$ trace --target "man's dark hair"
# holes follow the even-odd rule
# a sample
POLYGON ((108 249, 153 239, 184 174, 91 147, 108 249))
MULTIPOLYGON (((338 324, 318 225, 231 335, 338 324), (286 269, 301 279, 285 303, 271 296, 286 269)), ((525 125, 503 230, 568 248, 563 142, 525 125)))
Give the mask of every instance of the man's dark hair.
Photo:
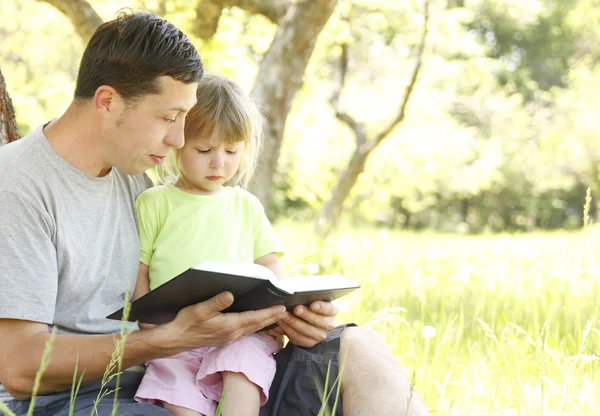
POLYGON ((146 13, 134 13, 127 10, 119 11, 116 18, 99 26, 90 40, 85 50, 80 64, 75 91, 75 99, 81 101, 92 98, 100 85, 108 85, 116 89, 126 101, 134 101, 144 95, 160 93, 157 76, 169 76, 176 80, 186 83, 198 82, 203 74, 202 61, 196 49, 186 35, 169 22, 155 15, 146 13))

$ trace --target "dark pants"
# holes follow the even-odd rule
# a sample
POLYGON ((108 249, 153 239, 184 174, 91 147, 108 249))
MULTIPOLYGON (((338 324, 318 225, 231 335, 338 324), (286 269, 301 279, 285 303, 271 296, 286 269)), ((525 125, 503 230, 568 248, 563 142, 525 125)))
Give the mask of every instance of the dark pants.
MULTIPOLYGON (((336 416, 342 416, 341 398, 337 397, 337 380, 339 372, 339 359, 340 337, 344 329, 351 324, 341 326, 330 332, 327 339, 313 348, 306 349, 289 345, 275 355, 277 371, 269 393, 269 400, 260 410, 260 416, 296 416, 317 415, 322 407, 324 387, 329 367, 327 407, 329 415, 337 398, 336 416)), ((133 398, 144 373, 126 372, 121 375, 117 414, 121 416, 166 416, 171 414, 159 406, 135 402, 133 398)), ((34 416, 68 416, 69 412, 70 391, 36 397, 34 416)), ((100 388, 100 381, 81 386, 75 402, 74 416, 89 416, 100 388)), ((114 394, 104 397, 97 407, 97 416, 108 416, 112 414, 114 394)), ((26 415, 30 404, 29 400, 13 400, 7 403, 9 408, 19 416, 26 415)), ((109 391, 115 389, 116 379, 106 387, 109 391)))

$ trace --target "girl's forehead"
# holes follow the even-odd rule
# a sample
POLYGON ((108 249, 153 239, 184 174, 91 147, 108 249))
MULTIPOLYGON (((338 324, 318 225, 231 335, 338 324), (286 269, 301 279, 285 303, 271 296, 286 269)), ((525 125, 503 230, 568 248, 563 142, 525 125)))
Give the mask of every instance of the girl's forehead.
POLYGON ((225 136, 213 134, 213 135, 209 137, 203 136, 205 137, 199 137, 195 139, 189 141, 189 143, 200 143, 203 145, 214 146, 218 146, 222 144, 236 146, 245 144, 244 142, 239 140, 234 140, 225 136))
POLYGON ((215 128, 210 136, 202 135, 196 139, 200 141, 205 144, 212 146, 217 146, 223 144, 234 145, 243 144, 243 140, 239 140, 224 133, 215 128))

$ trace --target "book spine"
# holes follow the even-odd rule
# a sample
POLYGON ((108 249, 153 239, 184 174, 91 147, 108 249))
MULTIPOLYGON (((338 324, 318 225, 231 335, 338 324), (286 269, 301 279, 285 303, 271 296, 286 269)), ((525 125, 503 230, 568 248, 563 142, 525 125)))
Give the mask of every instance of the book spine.
POLYGON ((265 283, 258 286, 245 294, 240 298, 235 300, 233 305, 227 309, 227 312, 240 312, 250 310, 255 310, 267 308, 274 305, 282 304, 289 298, 290 294, 279 289, 272 285, 270 282, 266 281, 265 283))

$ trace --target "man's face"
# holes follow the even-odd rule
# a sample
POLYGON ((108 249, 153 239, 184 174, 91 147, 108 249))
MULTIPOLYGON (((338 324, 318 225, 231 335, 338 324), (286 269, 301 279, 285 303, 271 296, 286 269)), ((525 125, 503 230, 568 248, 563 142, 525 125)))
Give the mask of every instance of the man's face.
POLYGON ((197 83, 186 84, 175 80, 170 77, 164 76, 158 78, 161 94, 149 94, 140 98, 132 105, 128 105, 121 101, 120 106, 121 110, 118 118, 106 132, 108 137, 105 157, 109 164, 128 174, 139 174, 152 167, 163 163, 171 148, 181 148, 184 143, 184 124, 186 115, 196 102, 196 95, 197 83))

